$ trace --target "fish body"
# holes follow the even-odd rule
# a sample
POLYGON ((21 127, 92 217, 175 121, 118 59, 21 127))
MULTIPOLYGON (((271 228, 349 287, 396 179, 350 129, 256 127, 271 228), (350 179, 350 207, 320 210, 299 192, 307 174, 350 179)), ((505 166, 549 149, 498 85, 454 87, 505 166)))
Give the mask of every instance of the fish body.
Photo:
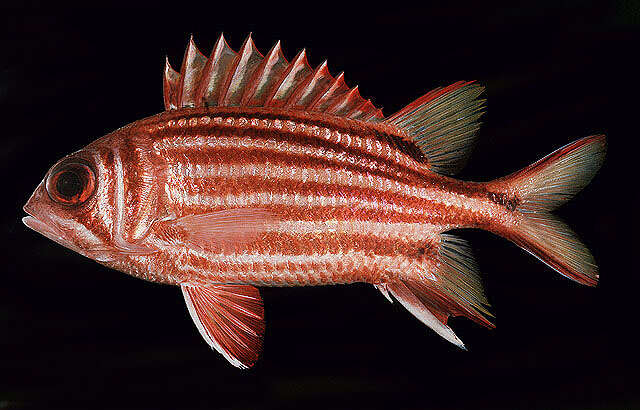
POLYGON ((605 156, 604 136, 584 137, 510 176, 486 183, 460 181, 449 176, 462 166, 477 130, 484 105, 481 86, 464 81, 432 91, 389 118, 344 83, 343 76, 331 77, 324 63, 312 71, 303 52, 287 64, 278 44, 263 58, 248 39, 237 54, 220 37, 209 59, 201 55, 190 41, 180 73, 165 68, 165 112, 128 125, 97 140, 55 164, 25 206, 25 224, 57 242, 100 263, 146 280, 180 286, 191 316, 205 340, 237 367, 249 367, 258 359, 264 327, 262 303, 256 286, 308 286, 365 282, 374 285, 388 298, 392 295, 416 317, 454 345, 465 346, 446 324, 449 317, 461 315, 492 328, 488 306, 468 244, 446 231, 459 228, 481 228, 513 241, 565 276, 588 285, 595 285, 598 274, 593 257, 566 226, 549 212, 589 183, 605 156))

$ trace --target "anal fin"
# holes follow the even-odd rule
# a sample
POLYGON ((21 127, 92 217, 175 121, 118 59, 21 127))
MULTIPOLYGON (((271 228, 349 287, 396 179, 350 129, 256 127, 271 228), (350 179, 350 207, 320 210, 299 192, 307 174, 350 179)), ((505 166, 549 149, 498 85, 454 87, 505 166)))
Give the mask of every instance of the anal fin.
POLYGON ((262 348, 262 342, 265 328, 263 303, 257 288, 247 285, 221 285, 199 286, 182 285, 181 289, 189 312, 200 333, 210 347, 218 351, 234 366, 244 369, 251 367, 257 360, 262 348))
POLYGON ((494 316, 486 309, 489 305, 484 295, 476 265, 467 242, 451 234, 441 234, 437 251, 414 263, 408 272, 398 273, 392 281, 375 286, 385 295, 387 290, 412 314, 446 340, 464 349, 464 345, 447 324, 450 316, 464 316, 480 324, 490 328, 495 327, 489 319, 494 316))
POLYGON ((446 325, 448 316, 442 312, 426 306, 414 292, 402 281, 387 284, 388 291, 412 314, 423 323, 429 327, 446 340, 461 348, 466 350, 464 344, 453 331, 450 327, 446 325))

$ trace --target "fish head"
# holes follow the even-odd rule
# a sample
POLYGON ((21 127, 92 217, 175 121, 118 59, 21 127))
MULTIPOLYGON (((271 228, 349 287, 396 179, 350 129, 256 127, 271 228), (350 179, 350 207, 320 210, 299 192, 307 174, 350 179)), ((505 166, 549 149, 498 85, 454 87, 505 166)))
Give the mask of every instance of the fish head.
POLYGON ((23 208, 28 215, 23 218, 23 223, 30 228, 61 245, 98 261, 105 261, 113 259, 110 242, 109 223, 111 218, 101 205, 109 202, 108 174, 106 176, 100 160, 102 156, 99 149, 95 149, 88 147, 62 158, 50 168, 23 208))

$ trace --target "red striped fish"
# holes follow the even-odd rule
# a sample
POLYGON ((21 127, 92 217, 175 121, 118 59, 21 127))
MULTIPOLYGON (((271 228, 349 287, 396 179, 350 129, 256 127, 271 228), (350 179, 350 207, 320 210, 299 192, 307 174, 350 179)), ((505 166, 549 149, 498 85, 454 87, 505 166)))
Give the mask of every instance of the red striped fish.
POLYGON ((109 267, 146 280, 180 286, 190 314, 203 338, 232 364, 243 369, 254 364, 259 355, 265 326, 262 301, 257 286, 307 286, 364 282, 372 284, 391 301, 393 297, 440 336, 464 349, 463 343, 446 324, 450 316, 464 316, 490 328, 492 316, 467 242, 446 232, 456 228, 481 228, 509 239, 563 275, 584 285, 596 285, 599 270, 589 251, 566 225, 550 213, 588 184, 603 162, 606 148, 605 136, 592 136, 577 140, 518 172, 487 183, 467 182, 451 178, 466 161, 484 109, 483 88, 472 82, 459 82, 430 92, 389 117, 345 83, 343 74, 333 78, 325 62, 316 68, 309 67, 304 49, 288 63, 278 43, 263 57, 249 37, 238 52, 231 50, 221 35, 208 59, 190 41, 179 73, 167 63, 164 74, 164 112, 118 129, 54 164, 25 206, 24 224, 56 242, 109 267))

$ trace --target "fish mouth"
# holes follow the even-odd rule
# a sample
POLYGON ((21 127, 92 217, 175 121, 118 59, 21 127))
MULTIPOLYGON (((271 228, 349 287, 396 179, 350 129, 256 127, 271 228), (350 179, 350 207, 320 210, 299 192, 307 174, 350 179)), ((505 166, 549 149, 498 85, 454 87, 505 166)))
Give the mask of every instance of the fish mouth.
POLYGON ((22 222, 29 228, 41 234, 51 240, 63 246, 82 254, 81 250, 76 246, 64 238, 63 233, 54 226, 43 221, 30 213, 25 205, 25 210, 29 215, 22 218, 22 222))

